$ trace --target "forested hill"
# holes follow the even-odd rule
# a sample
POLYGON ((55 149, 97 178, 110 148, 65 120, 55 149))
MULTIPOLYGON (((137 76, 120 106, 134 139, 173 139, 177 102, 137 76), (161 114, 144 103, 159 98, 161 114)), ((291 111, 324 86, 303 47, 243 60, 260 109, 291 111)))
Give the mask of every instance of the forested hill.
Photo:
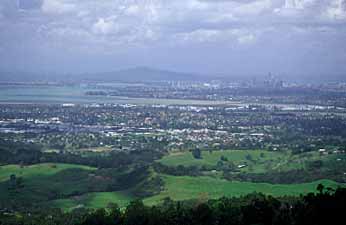
POLYGON ((134 201, 128 205, 126 209, 121 209, 115 204, 111 204, 105 209, 92 210, 82 209, 76 209, 71 212, 65 213, 57 209, 42 209, 35 212, 30 212, 14 213, 3 211, 0 215, 0 224, 13 225, 39 224, 42 225, 63 225, 67 224, 74 225, 183 225, 233 225, 240 224, 244 225, 257 224, 289 225, 290 224, 301 225, 344 224, 344 213, 346 209, 346 189, 336 189, 338 190, 326 189, 321 185, 319 185, 317 194, 311 193, 303 197, 295 198, 283 198, 279 199, 259 194, 253 194, 239 198, 224 198, 206 201, 202 199, 193 201, 181 202, 174 202, 167 198, 161 205, 155 206, 146 206, 140 201, 134 201))

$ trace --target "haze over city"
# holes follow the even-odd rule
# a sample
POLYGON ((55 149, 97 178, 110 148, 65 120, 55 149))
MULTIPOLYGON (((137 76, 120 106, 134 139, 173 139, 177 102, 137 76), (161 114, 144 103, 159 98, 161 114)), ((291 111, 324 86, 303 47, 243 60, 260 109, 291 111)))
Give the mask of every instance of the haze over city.
POLYGON ((191 73, 230 76, 266 76, 269 72, 285 77, 302 77, 314 78, 336 77, 341 78, 345 77, 346 67, 346 0, 169 0, 17 0, 0 0, 0 70, 7 72, 61 73, 83 73, 104 72, 140 66, 191 73))

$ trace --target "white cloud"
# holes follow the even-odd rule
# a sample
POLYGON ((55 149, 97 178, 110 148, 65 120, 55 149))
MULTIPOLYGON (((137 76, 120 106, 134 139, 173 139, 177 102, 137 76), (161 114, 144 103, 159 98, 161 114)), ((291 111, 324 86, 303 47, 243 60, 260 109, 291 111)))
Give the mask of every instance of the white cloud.
POLYGON ((135 5, 130 5, 127 9, 126 7, 125 13, 128 15, 138 15, 141 11, 141 7, 140 9, 139 5, 133 4, 135 5))
POLYGON ((200 29, 187 33, 183 33, 177 34, 177 36, 178 40, 182 42, 190 42, 194 43, 199 42, 212 42, 217 41, 220 37, 220 31, 216 30, 212 30, 200 29))
MULTIPOLYGON (((0 0, 0 45, 4 47, 4 51, 16 56, 22 56, 30 48, 36 54, 41 51, 55 60, 60 53, 63 60, 66 56, 65 51, 70 51, 68 55, 81 56, 75 58, 94 57, 94 60, 103 60, 102 55, 109 53, 120 52, 124 54, 124 62, 131 61, 135 58, 152 62, 163 61, 168 57, 166 64, 170 64, 175 59, 181 66, 186 60, 186 65, 191 66, 189 60, 194 58, 198 59, 202 54, 209 56, 215 67, 222 66, 219 62, 232 57, 246 60, 253 57, 255 63, 265 55, 272 55, 273 60, 285 57, 289 60, 295 59, 294 55, 301 51, 315 52, 314 57, 321 56, 326 49, 330 52, 339 52, 340 58, 345 55, 344 41, 346 37, 346 25, 345 0, 22 0, 24 10, 18 10, 15 0, 0 0), (278 52, 286 53, 277 57, 278 52)), ((268 69, 275 64, 271 60, 268 69)), ((230 67, 229 61, 223 67, 230 67)), ((114 66, 114 56, 110 65, 114 66)))
POLYGON ((200 29, 191 32, 176 34, 175 40, 182 44, 186 44, 207 43, 219 43, 230 44, 230 45, 238 43, 239 44, 248 44, 256 42, 256 35, 250 31, 245 29, 228 29, 224 30, 206 29, 200 29))
POLYGON ((107 21, 103 18, 99 18, 97 22, 95 23, 94 24, 92 28, 93 32, 97 34, 108 34, 112 32, 114 28, 114 24, 113 21, 107 21))
MULTIPOLYGON (((317 24, 326 22, 330 23, 334 20, 346 19, 346 0, 285 0, 282 5, 273 9, 274 14, 280 16, 285 20, 285 18, 291 18, 290 22, 292 23, 295 21, 296 24, 309 22, 317 24)), ((276 0, 271 0, 274 2, 276 0)))
POLYGON ((327 15, 330 17, 328 18, 337 19, 346 19, 346 0, 333 0, 329 8, 327 10, 327 15))
POLYGON ((254 35, 252 34, 247 35, 238 37, 238 39, 237 39, 240 44, 249 44, 255 42, 256 39, 254 35))
POLYGON ((76 5, 65 0, 44 0, 42 5, 41 8, 44 13, 55 14, 60 14, 69 13, 75 11, 76 7, 76 5))
MULTIPOLYGON (((7 14, 12 14, 13 22, 12 26, 16 26, 20 23, 33 28, 43 26, 47 27, 40 31, 40 36, 47 35, 46 42, 58 42, 76 45, 81 42, 90 44, 90 48, 115 44, 124 48, 131 46, 145 45, 150 47, 157 43, 161 45, 178 42, 179 44, 186 43, 194 44, 211 43, 230 43, 235 45, 254 44, 261 42, 263 36, 272 39, 281 37, 272 37, 263 31, 269 27, 286 30, 293 36, 303 34, 297 30, 307 30, 306 26, 326 26, 326 23, 333 27, 335 19, 340 23, 345 18, 346 0, 172 0, 55 0, 42 0, 41 12, 29 9, 22 13, 20 17, 16 17, 13 0, 0 0, 0 17, 6 18, 7 14), (288 29, 292 26, 300 29, 288 29)), ((28 35, 20 35, 22 29, 14 29, 23 39, 28 35)))
MULTIPOLYGON (((229 42, 241 44, 257 42, 257 31, 276 24, 280 26, 300 26, 306 22, 317 23, 321 21, 321 9, 326 10, 328 0, 259 0, 237 1, 220 0, 216 1, 206 0, 177 0, 173 1, 163 0, 102 0, 98 1, 88 0, 44 0, 42 11, 52 14, 63 14, 63 17, 52 18, 57 23, 69 29, 84 30, 91 33, 90 39, 98 39, 97 35, 102 35, 102 40, 106 44, 110 42, 129 44, 139 44, 154 40, 159 41, 174 41, 177 37, 182 42, 193 41, 201 43, 212 42, 229 42), (248 31, 237 34, 230 32, 238 29, 248 31)), ((328 14, 335 13, 332 8, 328 14)))
POLYGON ((237 7, 234 9, 235 13, 239 15, 239 16, 246 15, 258 15, 272 8, 272 1, 270 0, 260 0, 252 2, 251 2, 247 4, 241 4, 237 7))

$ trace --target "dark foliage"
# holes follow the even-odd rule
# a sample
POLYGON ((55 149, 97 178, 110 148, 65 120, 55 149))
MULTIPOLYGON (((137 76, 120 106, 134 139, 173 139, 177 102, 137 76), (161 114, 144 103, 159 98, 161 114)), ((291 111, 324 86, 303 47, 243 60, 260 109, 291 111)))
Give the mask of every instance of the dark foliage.
POLYGON ((176 166, 167 166, 160 163, 153 163, 153 167, 156 172, 170 175, 177 176, 198 176, 202 174, 200 169, 196 166, 184 166, 180 165, 176 166))
POLYGON ((31 225, 35 224, 46 225, 109 225, 235 225, 239 224, 246 225, 256 224, 269 225, 305 225, 344 224, 344 215, 346 208, 346 189, 340 188, 335 191, 330 189, 325 190, 323 186, 319 185, 319 193, 315 194, 311 193, 305 196, 293 199, 278 199, 260 194, 253 194, 239 198, 223 198, 216 200, 211 200, 205 203, 197 202, 174 202, 169 199, 165 199, 161 205, 152 207, 146 206, 140 201, 134 201, 124 210, 120 210, 116 204, 112 204, 106 209, 90 210, 82 209, 78 209, 68 213, 62 213, 61 211, 52 209, 43 209, 33 212, 10 212, 2 211, 0 215, 0 224, 12 225, 31 225))
POLYGON ((0 140, 0 164, 15 164, 30 165, 40 163, 52 162, 53 163, 67 163, 85 165, 91 166, 99 168, 118 168, 132 164, 146 164, 152 162, 157 159, 161 157, 163 153, 157 152, 159 151, 148 150, 125 152, 111 152, 108 156, 97 155, 86 157, 77 154, 67 153, 50 153, 42 152, 40 146, 32 144, 30 145, 21 143, 7 142, 0 140))

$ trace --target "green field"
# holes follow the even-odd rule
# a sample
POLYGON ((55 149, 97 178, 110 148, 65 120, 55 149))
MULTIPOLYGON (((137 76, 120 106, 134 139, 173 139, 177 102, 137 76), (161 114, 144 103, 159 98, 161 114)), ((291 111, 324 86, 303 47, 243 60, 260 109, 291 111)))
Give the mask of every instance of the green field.
POLYGON ((7 165, 0 167, 0 198, 2 203, 11 200, 25 203, 46 201, 49 199, 61 195, 69 195, 80 192, 84 192, 88 190, 88 185, 90 181, 88 178, 88 174, 96 169, 91 167, 78 165, 66 164, 44 163, 46 164, 38 164, 30 166, 7 165), (8 190, 9 185, 8 182, 11 175, 16 175, 17 179, 21 178, 22 179, 21 183, 22 187, 14 193, 8 190))
POLYGON ((144 202, 149 205, 156 204, 166 197, 169 197, 174 200, 178 200, 197 199, 201 197, 206 198, 219 198, 224 196, 229 197, 235 197, 244 195, 255 192, 259 192, 274 196, 285 196, 283 195, 297 196, 304 193, 315 192, 318 184, 322 183, 324 186, 329 187, 336 188, 339 184, 333 181, 325 180, 316 181, 311 183, 280 185, 275 185, 264 183, 234 182, 208 177, 191 177, 185 176, 181 177, 173 176, 163 176, 165 183, 165 190, 158 195, 145 199, 144 202))
POLYGON ((0 182, 2 182, 8 180, 11 175, 13 174, 19 177, 28 178, 43 176, 50 176, 58 173, 64 170, 69 169, 75 169, 94 170, 94 168, 86 166, 70 164, 48 163, 44 163, 46 164, 38 164, 29 166, 9 165, 4 166, 0 166, 0 182))
POLYGON ((130 201, 134 199, 132 196, 125 192, 94 192, 96 193, 91 193, 80 196, 67 199, 61 199, 50 202, 50 206, 61 208, 66 209, 64 210, 69 210, 73 209, 77 207, 98 208, 108 207, 106 206, 110 203, 114 203, 118 204, 119 207, 126 207, 130 201))
MULTIPOLYGON (((295 196, 311 192, 315 192, 317 185, 321 183, 325 186, 335 188, 341 184, 328 180, 322 180, 309 183, 281 185, 275 185, 263 183, 237 182, 233 182, 209 177, 192 177, 162 176, 165 183, 164 191, 157 195, 143 199, 145 204, 150 205, 154 205, 159 203, 164 199, 168 197, 174 200, 186 200, 203 198, 212 199, 220 198, 224 196, 229 197, 237 197, 256 192, 262 192, 262 193, 274 196, 282 196, 286 195, 295 196)), ((125 192, 98 192, 84 195, 77 198, 62 199, 50 202, 51 206, 62 208, 66 210, 70 210, 79 206, 82 206, 90 208, 99 208, 106 207, 111 202, 116 203, 121 207, 126 206, 129 202, 135 198, 129 195, 125 192)))
POLYGON ((214 151, 211 153, 207 151, 202 151, 202 159, 196 159, 192 156, 191 152, 180 152, 172 153, 157 161, 167 166, 175 166, 179 165, 188 166, 216 166, 221 156, 227 157, 228 161, 233 163, 236 165, 240 165, 245 164, 249 166, 241 169, 241 171, 246 172, 250 172, 261 173, 272 170, 283 170, 297 169, 304 168, 306 162, 314 159, 318 159, 321 157, 315 152, 297 155, 293 155, 289 152, 277 152, 261 150, 226 150, 222 151, 214 151), (250 154, 251 160, 247 159, 250 154))
MULTIPOLYGON (((56 207, 68 210, 78 207, 97 208, 106 207, 110 203, 117 203, 120 207, 124 207, 135 198, 131 193, 131 189, 122 188, 115 192, 100 192, 107 190, 108 185, 112 184, 108 180, 94 172, 95 168, 85 166, 66 164, 45 163, 30 166, 8 165, 0 167, 0 203, 4 204, 9 201, 14 201, 26 203, 34 202, 43 206, 56 207), (16 193, 9 191, 8 186, 9 177, 13 174, 22 178, 23 187, 16 193)), ((335 188, 339 185, 343 185, 330 180, 321 180, 309 183, 293 184, 277 184, 228 181, 223 179, 219 176, 212 177, 208 176, 191 177, 187 176, 174 176, 159 174, 151 170, 149 177, 158 176, 162 178, 164 186, 159 194, 143 199, 146 204, 151 205, 160 203, 162 199, 169 197, 174 200, 205 199, 212 199, 225 196, 230 197, 235 197, 257 192, 275 196, 289 195, 294 196, 316 191, 316 187, 320 183, 327 187, 335 188)), ((266 163, 274 168, 291 169, 290 165, 303 167, 306 161, 321 158, 317 153, 295 156, 288 153, 261 151, 244 151, 230 150, 211 153, 203 152, 203 159, 198 160, 193 158, 190 152, 171 154, 158 161, 168 166, 185 165, 185 166, 194 165, 198 166, 209 165, 214 166, 222 155, 226 157, 231 161, 237 164, 244 163, 252 164, 253 170, 263 172, 267 170, 266 163), (245 158, 250 154, 252 158, 251 161, 245 158)), ((333 166, 337 156, 325 156, 333 166)), ((148 179, 137 181, 132 188, 136 187, 148 179)), ((245 167, 242 171, 247 172, 245 167)), ((117 173, 115 170, 112 174, 117 173)))

